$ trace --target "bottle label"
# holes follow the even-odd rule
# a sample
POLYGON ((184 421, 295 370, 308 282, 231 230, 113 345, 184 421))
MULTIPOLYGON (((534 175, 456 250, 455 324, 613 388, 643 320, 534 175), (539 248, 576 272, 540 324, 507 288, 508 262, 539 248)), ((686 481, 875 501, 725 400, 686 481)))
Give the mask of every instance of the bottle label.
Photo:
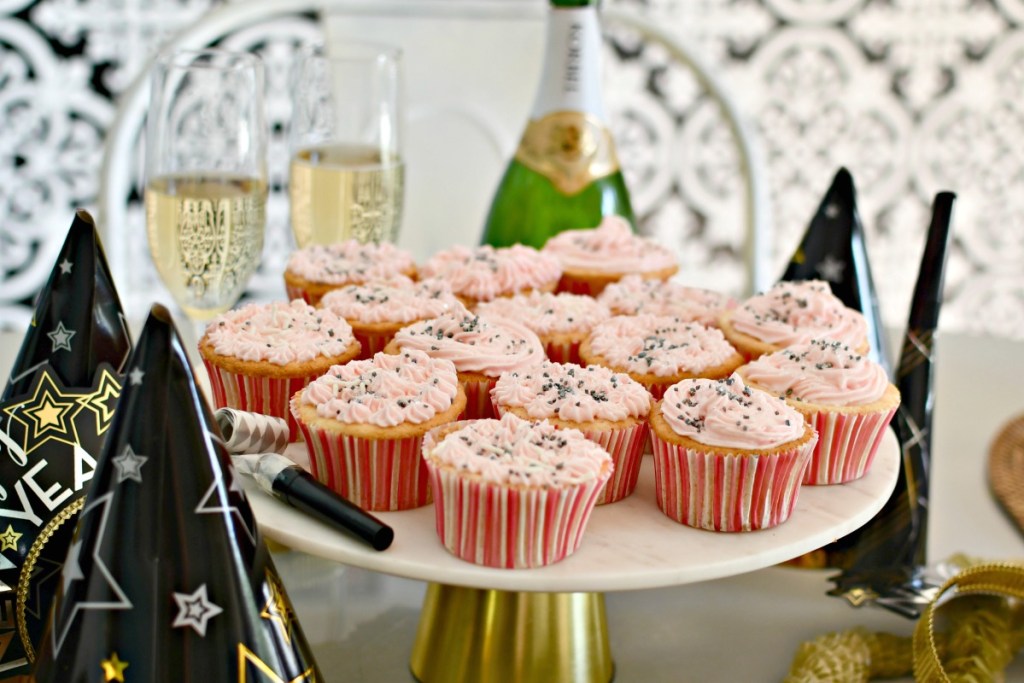
POLYGON ((611 133, 601 120, 593 116, 574 111, 558 111, 529 122, 514 158, 525 166, 547 177, 560 192, 567 195, 576 194, 595 180, 619 171, 619 164, 611 133))

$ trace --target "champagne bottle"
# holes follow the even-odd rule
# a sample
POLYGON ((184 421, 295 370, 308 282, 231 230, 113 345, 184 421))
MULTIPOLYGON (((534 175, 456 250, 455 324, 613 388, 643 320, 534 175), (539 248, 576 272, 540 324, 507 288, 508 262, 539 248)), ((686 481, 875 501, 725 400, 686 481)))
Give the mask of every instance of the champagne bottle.
POLYGON ((540 248, 549 237, 564 230, 597 226, 605 215, 620 214, 633 226, 634 218, 628 191, 623 178, 601 98, 601 35, 595 0, 551 0, 543 75, 530 118, 516 151, 496 191, 483 231, 482 243, 501 247, 520 242, 540 248))

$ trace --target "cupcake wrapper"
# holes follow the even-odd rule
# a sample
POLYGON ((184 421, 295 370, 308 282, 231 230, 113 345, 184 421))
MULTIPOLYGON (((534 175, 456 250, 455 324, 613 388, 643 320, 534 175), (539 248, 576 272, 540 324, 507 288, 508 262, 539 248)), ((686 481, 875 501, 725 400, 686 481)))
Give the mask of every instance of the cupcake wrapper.
POLYGON ((585 279, 578 279, 564 274, 559 281, 556 288, 556 293, 560 293, 564 292, 581 295, 585 295, 593 297, 597 297, 611 281, 604 279, 597 279, 593 280, 585 279))
POLYGON ((422 436, 393 440, 366 439, 327 432, 299 423, 309 454, 311 472, 317 480, 358 506, 370 511, 392 511, 418 508, 431 502, 428 473, 421 455, 422 436))
POLYGON ((579 546, 587 523, 606 478, 563 489, 517 489, 461 478, 453 472, 428 465, 435 501, 436 530, 442 543, 452 554, 464 560, 493 568, 533 568, 558 562, 573 553, 579 546))
POLYGON ((245 375, 231 372, 204 360, 212 391, 215 408, 230 408, 277 417, 287 421, 290 441, 298 441, 300 433, 296 422, 290 410, 289 403, 292 396, 308 384, 314 377, 287 378, 283 379, 245 375))
POLYGON ((895 413, 895 408, 885 413, 847 414, 828 412, 805 414, 806 421, 818 432, 819 438, 804 474, 803 483, 810 485, 821 485, 838 484, 855 480, 865 475, 871 466, 886 429, 895 413))
POLYGON ((393 338, 393 333, 371 333, 353 330, 354 338, 361 344, 361 351, 356 359, 372 359, 375 354, 383 351, 385 347, 393 338))
POLYGON ((716 531, 748 531, 773 527, 788 519, 796 503, 805 467, 814 446, 814 440, 797 449, 769 456, 757 455, 736 456, 719 454, 693 449, 663 441, 652 430, 655 464, 656 500, 661 511, 675 521, 693 527, 716 531))
POLYGON ((290 285, 286 283, 286 293, 289 301, 297 299, 301 299, 310 304, 311 305, 315 305, 307 291, 301 288, 290 285))
POLYGON ((659 383, 646 386, 654 401, 661 401, 666 391, 672 384, 659 383))
POLYGON ((490 378, 483 381, 466 380, 460 375, 460 382, 465 391, 467 399, 466 407, 458 420, 494 418, 498 416, 492 401, 490 393, 497 380, 490 378))
POLYGON ((614 467, 612 475, 601 492, 597 501, 598 505, 613 503, 623 499, 632 494, 637 485, 644 449, 648 441, 648 424, 644 422, 625 429, 613 430, 581 430, 588 439, 602 446, 611 455, 614 467))
POLYGON ((545 352, 549 361, 560 363, 570 363, 584 365, 579 353, 580 341, 559 343, 553 342, 547 342, 545 345, 545 352))

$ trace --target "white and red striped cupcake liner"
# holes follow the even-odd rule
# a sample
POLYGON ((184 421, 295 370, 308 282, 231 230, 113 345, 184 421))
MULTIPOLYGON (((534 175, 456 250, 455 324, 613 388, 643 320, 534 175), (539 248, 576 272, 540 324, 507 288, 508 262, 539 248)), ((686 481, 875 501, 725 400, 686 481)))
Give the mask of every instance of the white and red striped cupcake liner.
POLYGON ((804 474, 803 483, 810 485, 827 485, 844 483, 858 479, 866 474, 873 461, 885 432, 895 413, 895 408, 885 412, 867 413, 860 414, 823 411, 804 414, 805 419, 818 433, 818 440, 804 474))
POLYGON ((458 420, 483 419, 489 419, 499 417, 491 399, 491 390, 496 385, 497 379, 493 378, 487 378, 482 381, 466 379, 460 373, 459 380, 466 394, 467 402, 463 413, 459 416, 458 420))
POLYGON ((795 507, 805 468, 815 444, 815 437, 799 448, 769 455, 729 455, 694 449, 664 441, 652 430, 657 504, 662 512, 675 521, 693 527, 716 531, 746 531, 771 528, 787 520, 795 507))
POLYGON ((514 488, 463 477, 451 470, 431 466, 427 464, 434 495, 436 529, 442 544, 456 557, 483 566, 514 569, 533 568, 552 564, 566 558, 578 549, 592 511, 607 477, 559 489, 514 488))
POLYGON ((394 338, 394 332, 378 333, 368 333, 364 331, 353 329, 353 335, 360 344, 361 348, 360 354, 355 358, 360 360, 367 359, 372 359, 376 353, 383 352, 388 343, 394 338))
POLYGON ((584 365, 579 353, 580 341, 560 342, 545 342, 545 352, 548 359, 553 362, 562 363, 570 363, 580 365, 584 365))
POLYGON ((276 378, 235 373, 220 367, 204 359, 213 395, 215 408, 232 408, 281 418, 287 421, 291 442, 299 440, 298 426, 290 410, 289 403, 292 396, 316 377, 276 378))
POLYGON ((580 430, 588 439, 600 445, 611 455, 614 467, 612 475, 607 482, 597 501, 597 505, 610 504, 621 500, 632 494, 636 488, 649 430, 646 422, 640 422, 628 428, 613 430, 580 430))
POLYGON ((430 503, 431 497, 428 475, 422 457, 422 435, 400 439, 368 439, 312 428, 300 422, 299 426, 305 440, 310 460, 310 470, 316 479, 353 503, 369 511, 393 511, 417 508, 430 503))

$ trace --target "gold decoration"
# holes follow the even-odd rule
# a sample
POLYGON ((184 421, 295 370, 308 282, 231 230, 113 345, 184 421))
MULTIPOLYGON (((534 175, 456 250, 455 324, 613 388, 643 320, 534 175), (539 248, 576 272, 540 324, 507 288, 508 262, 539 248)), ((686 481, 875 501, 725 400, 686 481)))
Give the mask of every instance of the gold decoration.
POLYGON ((10 523, 2 535, 0 533, 0 550, 17 550, 17 545, 18 541, 23 535, 23 533, 16 532, 10 523))
POLYGON ((122 386, 115 374, 104 368, 100 374, 100 379, 95 391, 84 395, 77 399, 79 405, 90 410, 95 414, 97 435, 102 435, 110 426, 122 386))
POLYGON ((31 398, 8 405, 4 410, 10 417, 12 421, 20 423, 24 428, 21 447, 26 456, 51 439, 74 446, 79 440, 74 424, 74 418, 81 409, 77 402, 81 392, 65 392, 60 390, 50 374, 42 373, 31 398))
POLYGON ((608 128, 596 117, 573 111, 559 111, 529 122, 516 152, 515 159, 527 167, 547 177, 559 191, 566 195, 575 195, 596 179, 613 174, 620 168, 611 134, 608 128))
POLYGON ((25 650, 26 657, 30 663, 35 661, 35 654, 34 647, 29 636, 25 614, 30 582, 36 564, 43 549, 62 524, 75 517, 84 506, 85 496, 79 498, 64 508, 44 527, 36 538, 27 554, 20 573, 16 595, 16 612, 18 632, 25 650))
POLYGON ((267 585, 271 594, 266 604, 259 614, 263 618, 276 622, 282 636, 289 645, 291 641, 293 611, 282 588, 276 576, 268 569, 266 573, 267 585))
MULTIPOLYGON (((991 563, 977 565, 964 570, 946 582, 925 610, 917 624, 912 638, 883 633, 872 633, 862 628, 822 636, 800 646, 784 683, 866 682, 874 679, 912 676, 920 683, 961 683, 1002 680, 1004 671, 1024 643, 1024 565, 1009 563, 991 563), (955 589, 962 597, 944 603, 940 610, 949 626, 945 632, 935 632, 936 608, 942 596, 955 589)), ((958 556, 953 562, 962 564, 966 559, 958 556)))
POLYGON ((100 664, 103 671, 105 682, 116 681, 120 683, 125 683, 124 670, 129 667, 129 663, 120 660, 116 652, 113 652, 109 659, 102 660, 100 664))
POLYGON ((317 683, 315 672, 311 666, 300 675, 286 681, 282 676, 278 674, 257 655, 242 643, 238 643, 238 683, 250 683, 248 676, 248 665, 252 664, 262 675, 259 681, 252 681, 252 683, 317 683))

